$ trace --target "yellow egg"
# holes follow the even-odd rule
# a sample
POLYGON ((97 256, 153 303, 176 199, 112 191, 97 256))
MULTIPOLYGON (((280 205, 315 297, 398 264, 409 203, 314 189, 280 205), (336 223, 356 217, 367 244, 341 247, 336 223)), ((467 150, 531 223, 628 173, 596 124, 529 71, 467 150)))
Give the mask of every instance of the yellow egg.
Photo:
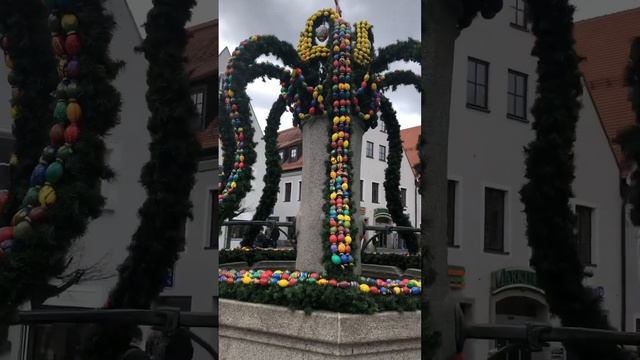
POLYGON ((323 286, 327 285, 328 281, 325 279, 321 279, 317 281, 318 284, 322 286, 323 286))
POLYGON ((332 171, 330 174, 330 177, 333 179, 335 179, 337 175, 336 173, 332 171))
POLYGON ((336 199, 337 195, 335 192, 332 192, 330 195, 330 199, 332 199, 332 200, 336 199))
POLYGON ((360 284, 359 288, 361 292, 368 293, 370 290, 369 286, 366 284, 360 284))
POLYGON ((333 118, 333 122, 335 126, 336 125, 340 123, 340 117, 337 117, 337 116, 333 118))
POLYGON ((46 206, 51 205, 56 202, 56 194, 54 189, 50 185, 46 185, 41 188, 41 189, 39 193, 39 201, 42 206, 46 206))
POLYGON ((231 188, 235 189, 237 186, 237 184, 234 180, 231 184, 231 188))
POLYGON ((250 284, 251 282, 251 278, 249 277, 243 277, 242 279, 242 283, 246 285, 250 284))
POLYGON ((343 148, 346 148, 344 149, 348 148, 349 144, 349 141, 347 140, 346 139, 343 143, 343 148))
POLYGON ((283 279, 282 279, 277 282, 277 284, 281 287, 287 287, 288 285, 288 281, 283 279))
POLYGON ((234 96, 234 92, 232 90, 228 90, 227 95, 229 96, 227 97, 232 97, 234 96))
POLYGON ((332 141, 334 142, 338 140, 338 135, 339 134, 335 133, 333 134, 332 135, 332 141))
POLYGON ((350 235, 346 235, 348 236, 345 236, 345 243, 348 245, 352 243, 352 239, 350 235))
POLYGON ((343 183, 341 187, 343 191, 349 190, 348 189, 348 185, 347 183, 343 183))

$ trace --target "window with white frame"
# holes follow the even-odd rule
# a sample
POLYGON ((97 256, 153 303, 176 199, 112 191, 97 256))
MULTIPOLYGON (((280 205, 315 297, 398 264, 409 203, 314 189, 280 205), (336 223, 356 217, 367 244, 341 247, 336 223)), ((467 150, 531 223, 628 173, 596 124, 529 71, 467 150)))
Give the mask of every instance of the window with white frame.
POLYGON ((285 182, 285 187, 284 202, 290 202, 291 200, 292 183, 288 182, 286 184, 285 182))

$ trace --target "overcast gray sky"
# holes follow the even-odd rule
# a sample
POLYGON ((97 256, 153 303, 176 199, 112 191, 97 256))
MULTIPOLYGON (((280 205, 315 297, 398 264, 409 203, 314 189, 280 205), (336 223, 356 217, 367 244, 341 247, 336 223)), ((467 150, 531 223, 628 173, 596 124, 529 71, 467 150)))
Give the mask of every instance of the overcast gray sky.
MULTIPOLYGON (((198 0, 191 24, 196 25, 220 17, 220 49, 227 45, 231 50, 242 40, 253 34, 272 34, 295 45, 306 18, 317 9, 334 6, 332 0, 315 0, 311 1, 289 0, 198 0)), ((367 20, 374 25, 375 45, 378 47, 410 37, 420 40, 420 0, 404 0, 393 2, 386 0, 341 0, 344 17, 352 23, 358 20, 367 20), (394 6, 401 2, 403 6, 394 6)), ((575 16, 577 20, 599 16, 640 6, 640 0, 571 0, 577 8, 575 16)), ((403 128, 420 124, 420 97, 413 89, 401 88, 394 94, 388 94, 395 106, 403 128)), ((262 127, 272 103, 278 94, 279 86, 275 81, 264 83, 258 81, 249 86, 249 94, 253 100, 253 105, 262 127)), ((142 25, 151 6, 151 0, 127 0, 138 25, 142 25)), ((419 66, 414 64, 400 64, 392 68, 408 68, 419 73, 419 66)), ((283 118, 283 129, 291 126, 290 115, 288 112, 283 118)))
MULTIPOLYGON (((193 9, 192 22, 188 25, 195 25, 209 21, 218 18, 218 0, 197 0, 197 6, 193 9)), ((126 0, 139 27, 145 22, 147 13, 152 5, 152 0, 126 0)), ((144 37, 144 29, 140 28, 141 32, 144 37)))
POLYGON ((570 1, 576 6, 576 12, 575 16, 576 20, 580 20, 595 17, 636 7, 640 7, 640 0, 574 0, 570 1))
MULTIPOLYGON (((219 7, 219 46, 221 51, 227 45, 232 52, 239 42, 255 34, 271 34, 296 46, 300 32, 304 29, 307 18, 320 9, 334 6, 333 0, 296 1, 288 0, 221 0, 219 7)), ((410 38, 420 40, 420 2, 416 0, 402 0, 402 6, 394 6, 400 2, 391 2, 387 0, 341 0, 340 5, 345 19, 351 23, 361 20, 366 20, 374 26, 374 44, 376 48, 410 38)), ((420 95, 413 88, 403 87, 394 92, 386 94, 393 103, 402 128, 420 125, 420 95)), ((274 80, 264 83, 259 79, 249 86, 248 93, 260 124, 264 128, 269 109, 280 93, 279 81, 274 80)), ((409 69, 420 74, 420 64, 397 63, 393 68, 409 69)), ((286 112, 282 118, 282 129, 292 127, 291 114, 286 112)))

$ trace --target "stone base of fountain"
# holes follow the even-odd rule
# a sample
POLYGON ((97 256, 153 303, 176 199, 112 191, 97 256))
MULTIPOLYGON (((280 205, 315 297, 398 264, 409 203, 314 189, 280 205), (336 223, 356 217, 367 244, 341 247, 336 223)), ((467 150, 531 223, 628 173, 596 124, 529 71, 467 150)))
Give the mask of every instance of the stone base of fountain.
POLYGON ((219 338, 220 360, 253 360, 260 359, 313 360, 336 359, 365 360, 417 360, 421 358, 421 312, 387 312, 370 315, 344 314, 322 311, 316 311, 306 316, 303 311, 292 311, 284 307, 235 301, 226 299, 219 299, 219 338))

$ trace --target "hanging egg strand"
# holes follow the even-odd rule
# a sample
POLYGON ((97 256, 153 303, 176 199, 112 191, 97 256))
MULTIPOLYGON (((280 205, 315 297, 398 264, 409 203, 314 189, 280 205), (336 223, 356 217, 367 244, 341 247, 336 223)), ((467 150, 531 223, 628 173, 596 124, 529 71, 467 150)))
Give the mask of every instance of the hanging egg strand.
POLYGON ((349 146, 352 105, 354 93, 351 87, 351 39, 352 33, 350 25, 342 19, 338 19, 332 38, 330 42, 333 56, 331 69, 331 94, 330 98, 332 123, 330 162, 331 163, 328 183, 329 191, 329 211, 327 218, 329 229, 329 243, 331 255, 331 262, 342 270, 346 270, 353 267, 354 261, 351 251, 351 245, 353 240, 351 236, 351 220, 350 197, 351 170, 349 161, 350 153, 349 146))
POLYGON ((241 118, 237 100, 235 96, 234 73, 234 61, 241 53, 247 43, 258 41, 259 36, 251 36, 248 40, 244 40, 240 44, 234 51, 225 71, 225 77, 223 85, 223 93, 225 97, 225 110, 234 130, 236 146, 236 153, 234 161, 233 168, 226 178, 226 182, 222 191, 218 198, 219 203, 223 202, 231 196, 237 187, 239 182, 248 178, 247 173, 251 171, 249 167, 245 162, 245 157, 247 141, 247 137, 243 123, 249 120, 241 118))
POLYGON ((219 269, 218 282, 230 285, 246 285, 277 286, 281 288, 291 287, 306 284, 339 288, 344 289, 355 289, 365 293, 369 293, 373 295, 419 295, 422 291, 422 285, 420 280, 414 279, 385 279, 365 277, 361 277, 356 281, 342 281, 331 278, 327 278, 325 274, 314 273, 284 270, 257 270, 253 269, 249 270, 219 269))
POLYGON ((338 15, 334 9, 326 8, 317 11, 311 16, 308 19, 305 26, 305 30, 300 35, 297 50, 302 61, 305 62, 318 58, 325 58, 329 56, 330 52, 328 48, 322 45, 316 44, 314 46, 314 39, 318 35, 322 35, 317 39, 323 42, 323 34, 316 34, 315 29, 315 25, 317 24, 317 20, 329 18, 333 23, 338 17, 338 15))
POLYGON ((79 37, 77 33, 78 19, 75 14, 69 12, 70 2, 63 0, 47 1, 50 10, 49 25, 52 37, 52 45, 58 61, 58 73, 60 82, 55 93, 56 103, 52 116, 55 122, 49 132, 50 144, 44 148, 38 163, 34 169, 29 180, 29 188, 21 203, 20 210, 13 216, 10 226, 0 228, 0 248, 5 252, 15 251, 23 241, 27 241, 33 234, 33 223, 42 221, 46 215, 49 207, 56 203, 57 196, 55 187, 61 179, 64 173, 65 164, 73 153, 73 147, 77 141, 79 134, 79 126, 82 116, 82 109, 78 102, 79 92, 77 81, 79 75, 79 63, 78 59, 81 49, 79 37))
MULTIPOLYGON (((11 108, 11 117, 14 122, 19 119, 21 113, 20 108, 19 101, 23 91, 20 87, 19 81, 14 71, 14 61, 9 52, 10 46, 10 40, 7 34, 0 32, 0 47, 3 51, 5 64, 9 70, 8 77, 8 81, 12 89, 11 108)), ((14 248, 13 229, 9 228, 0 228, 0 259, 6 253, 10 253, 14 248)), ((9 200, 9 194, 8 190, 4 189, 0 191, 0 213, 2 213, 9 200)), ((12 155, 11 161, 11 165, 15 165, 17 161, 16 155, 12 155)))

